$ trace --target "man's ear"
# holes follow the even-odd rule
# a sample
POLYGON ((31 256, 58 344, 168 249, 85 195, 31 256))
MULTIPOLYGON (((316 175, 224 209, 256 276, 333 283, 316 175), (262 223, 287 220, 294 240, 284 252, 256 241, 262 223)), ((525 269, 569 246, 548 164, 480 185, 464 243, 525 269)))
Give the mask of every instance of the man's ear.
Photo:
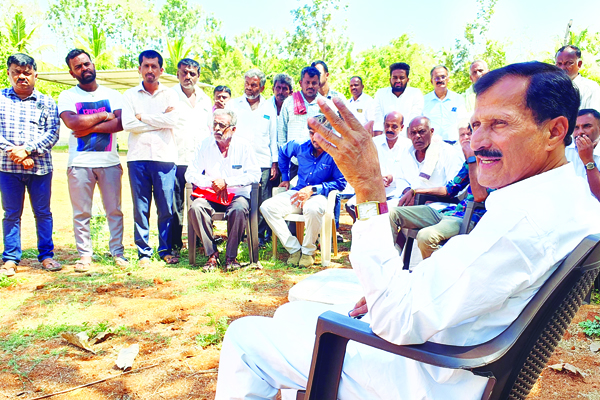
POLYGON ((549 133, 548 141, 547 146, 547 150, 553 150, 559 145, 564 143, 564 139, 568 131, 569 124, 568 119, 564 116, 559 116, 549 121, 547 125, 549 133))

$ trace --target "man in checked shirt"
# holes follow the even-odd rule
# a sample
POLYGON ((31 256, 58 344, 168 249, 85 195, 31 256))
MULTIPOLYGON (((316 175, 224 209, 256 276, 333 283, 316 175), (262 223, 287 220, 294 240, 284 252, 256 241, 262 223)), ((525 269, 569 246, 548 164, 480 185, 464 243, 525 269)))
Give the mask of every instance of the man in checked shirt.
POLYGON ((3 224, 3 234, 4 250, 2 257, 4 264, 0 270, 0 274, 10 276, 14 274, 22 257, 20 228, 26 188, 29 193, 31 205, 35 216, 38 248, 38 259, 42 264, 42 269, 55 272, 63 267, 54 260, 54 246, 52 238, 53 222, 50 207, 52 168, 51 149, 58 140, 58 132, 60 124, 56 104, 52 98, 35 90, 35 81, 37 76, 35 59, 25 54, 17 53, 10 56, 7 61, 7 74, 12 87, 1 90, 0 98, 0 191, 4 213, 3 224))

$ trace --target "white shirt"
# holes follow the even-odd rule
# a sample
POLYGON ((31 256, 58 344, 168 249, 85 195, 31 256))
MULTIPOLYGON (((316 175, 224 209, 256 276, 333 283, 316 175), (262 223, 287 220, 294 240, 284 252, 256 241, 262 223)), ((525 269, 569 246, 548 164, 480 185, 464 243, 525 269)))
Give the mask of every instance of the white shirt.
POLYGON ((439 158, 430 179, 426 180, 419 177, 420 170, 425 161, 419 162, 416 158, 416 151, 412 144, 404 149, 403 153, 400 156, 400 160, 397 164, 397 168, 394 175, 394 179, 398 193, 394 193, 395 196, 400 197, 402 191, 407 187, 414 189, 425 188, 431 188, 444 186, 455 177, 462 167, 464 160, 454 148, 447 143, 440 141, 441 148, 439 154, 439 158))
POLYGON ((249 198, 251 190, 250 185, 259 181, 261 176, 260 168, 256 162, 255 154, 250 143, 234 133, 228 150, 227 157, 223 156, 214 138, 210 137, 206 138, 197 149, 193 161, 189 166, 185 174, 186 181, 198 187, 208 188, 212 186, 212 181, 216 179, 224 179, 227 184, 228 192, 243 196, 249 198))
MULTIPOLYGON (((388 216, 383 215, 355 223, 352 232, 353 241, 350 258, 364 291, 369 311, 363 320, 369 323, 374 333, 395 344, 414 344, 429 341, 460 346, 480 344, 497 336, 515 319, 542 284, 555 269, 555 265, 577 246, 584 237, 600 231, 600 203, 589 195, 585 182, 576 176, 571 166, 567 165, 496 190, 486 200, 486 213, 470 234, 455 236, 429 258, 423 261, 411 273, 400 268, 402 261, 394 247, 388 216)), ((458 397, 449 395, 445 398, 480 399, 484 385, 480 384, 481 378, 466 371, 444 369, 410 361, 398 356, 390 356, 359 346, 349 346, 347 361, 369 362, 368 369, 377 368, 377 357, 386 361, 381 367, 390 372, 410 363, 410 385, 398 386, 392 373, 386 372, 389 382, 388 393, 403 393, 407 399, 437 399, 444 387, 458 397)), ((383 398, 399 398, 391 395, 383 398)))
MULTIPOLYGON (((382 176, 392 175, 393 176, 398 167, 401 157, 406 148, 412 145, 411 141, 407 138, 399 136, 393 148, 390 149, 385 133, 384 134, 374 137, 373 140, 376 146, 382 176)), ((396 179, 393 179, 392 183, 387 187, 385 188, 388 198, 396 189, 396 179)))
POLYGON ((177 95, 179 99, 179 118, 173 131, 178 151, 178 156, 177 165, 187 166, 192 160, 196 149, 205 138, 212 135, 208 127, 209 121, 212 117, 211 103, 205 101, 206 97, 202 96, 203 91, 199 88, 195 87, 196 99, 194 107, 188 97, 183 91, 180 84, 171 88, 177 95))
POLYGON ((374 100, 371 96, 363 92, 356 101, 352 96, 347 103, 350 110, 360 123, 363 125, 372 120, 374 120, 373 111, 373 104, 374 100))
MULTIPOLYGON (((577 146, 570 146, 565 148, 565 155, 567 159, 573 167, 577 176, 581 177, 587 181, 587 170, 578 153, 577 146)), ((595 147, 593 153, 593 159, 597 166, 600 165, 600 145, 595 147)), ((588 188, 591 194, 591 189, 588 183, 588 188)))
MULTIPOLYGON (((111 134, 105 133, 92 133, 81 138, 69 134, 69 153, 68 166, 95 168, 109 167, 120 164, 119 156, 117 152, 117 132, 111 134)), ((93 93, 82 90, 78 85, 62 92, 58 99, 58 109, 59 115, 66 111, 78 114, 91 114, 103 112, 113 112, 123 108, 123 96, 117 91, 100 85, 93 93)))
POLYGON ((434 90, 424 96, 424 105, 423 114, 430 119, 435 133, 439 135, 443 140, 454 141, 458 141, 458 122, 460 118, 465 118, 467 115, 463 97, 455 92, 448 90, 444 99, 440 101, 434 90))
POLYGON ((463 95, 465 104, 465 107, 468 113, 471 114, 474 112, 475 103, 476 99, 476 95, 473 88, 473 84, 466 89, 466 90, 463 95))
POLYGON ((391 87, 386 87, 378 90, 375 95, 373 109, 373 117, 375 122, 374 127, 374 131, 383 131, 384 119, 385 115, 393 111, 398 111, 403 115, 404 121, 405 131, 410 122, 413 118, 422 114, 424 104, 423 95, 419 89, 411 87, 406 87, 404 93, 398 97, 393 93, 391 87))
POLYGON ((127 90, 124 94, 124 104, 122 114, 123 129, 129 132, 127 161, 144 161, 177 162, 178 154, 173 132, 177 124, 179 99, 176 93, 160 83, 156 93, 150 94, 141 84, 136 87, 127 90), (165 113, 167 107, 174 107, 173 111, 165 113), (141 114, 141 120, 136 119, 135 114, 141 114))
POLYGON ((578 87, 580 94, 580 98, 581 102, 580 109, 594 109, 600 112, 600 85, 594 81, 589 79, 585 78, 579 74, 574 80, 573 78, 573 83, 578 87))
POLYGON ((258 165, 262 168, 271 168, 272 163, 278 162, 277 129, 277 115, 270 102, 261 95, 258 107, 253 111, 245 96, 243 96, 233 99, 227 103, 225 108, 233 110, 237 115, 236 136, 244 138, 252 144, 254 149, 258 165))

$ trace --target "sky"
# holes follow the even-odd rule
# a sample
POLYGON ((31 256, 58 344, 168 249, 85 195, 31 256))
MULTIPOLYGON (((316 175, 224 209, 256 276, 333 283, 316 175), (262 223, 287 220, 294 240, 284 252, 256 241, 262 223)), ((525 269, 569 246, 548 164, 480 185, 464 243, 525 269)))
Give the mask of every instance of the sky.
MULTIPOLYGON (((346 34, 355 45, 355 54, 371 47, 385 45, 406 32, 413 41, 439 51, 452 48, 457 38, 462 38, 466 24, 475 20, 478 9, 476 0, 409 0, 341 0, 348 10, 339 13, 335 23, 347 27, 346 34)), ((554 51, 558 39, 563 37, 569 19, 573 19, 573 30, 578 32, 586 28, 593 32, 600 31, 600 0, 582 0, 571 3, 554 0, 497 0, 490 26, 489 38, 507 43, 507 62, 531 60, 532 54, 554 51)), ((293 18, 290 11, 305 4, 307 0, 188 0, 192 3, 199 4, 206 12, 211 13, 222 22, 221 34, 231 39, 254 26, 266 31, 281 32, 293 29, 293 18)), ((39 0, 41 10, 48 10, 48 0, 39 0)), ((166 0, 154 0, 158 11, 166 0)), ((48 27, 44 27, 47 34, 52 35, 48 27)), ((57 57, 56 62, 61 63, 62 57, 57 57)))

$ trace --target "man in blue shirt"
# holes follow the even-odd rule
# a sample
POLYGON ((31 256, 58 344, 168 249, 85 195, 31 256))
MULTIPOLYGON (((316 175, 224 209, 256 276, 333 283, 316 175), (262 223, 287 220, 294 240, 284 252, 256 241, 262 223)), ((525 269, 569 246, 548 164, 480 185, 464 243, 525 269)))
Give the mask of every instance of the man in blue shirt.
MULTIPOLYGON (((332 189, 342 191, 346 185, 346 180, 330 155, 324 152, 314 139, 314 132, 309 128, 310 140, 303 143, 293 140, 285 144, 279 151, 279 166, 282 176, 280 187, 290 188, 290 164, 292 157, 296 157, 298 161, 298 183, 294 188, 265 201, 260 208, 261 212, 268 224, 291 255, 287 260, 287 264, 308 267, 314 264, 313 256, 316 250, 316 241, 321 228, 322 221, 327 205, 327 196, 332 189), (304 214, 306 230, 302 245, 291 233, 283 217, 291 213, 304 214)), ((322 114, 314 117, 325 125, 329 123, 322 114)))

